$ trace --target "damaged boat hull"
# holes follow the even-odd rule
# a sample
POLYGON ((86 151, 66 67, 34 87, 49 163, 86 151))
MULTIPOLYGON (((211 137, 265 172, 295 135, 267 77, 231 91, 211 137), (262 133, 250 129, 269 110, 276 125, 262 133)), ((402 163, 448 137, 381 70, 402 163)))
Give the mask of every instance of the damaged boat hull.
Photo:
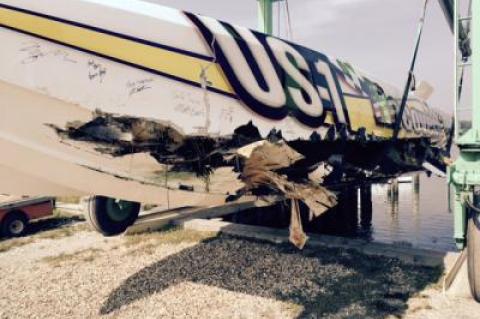
MULTIPOLYGON (((399 93, 387 85, 369 78, 346 63, 294 44, 211 19, 139 1, 132 1, 80 0, 70 1, 68 6, 59 6, 53 0, 0 0, 0 150, 0 192, 30 195, 80 195, 95 194, 139 202, 161 203, 170 206, 218 204, 241 189, 243 185, 238 178, 241 167, 237 162, 236 149, 269 137, 284 140, 299 151, 307 142, 316 147, 319 139, 359 141, 386 141, 392 137, 394 121, 399 99, 399 93), (151 132, 138 131, 138 127, 154 127, 151 132), (6 178, 13 173, 19 178, 6 178), (239 133, 243 129, 254 133, 239 133)), ((436 149, 445 152, 451 126, 449 120, 431 109, 422 100, 411 98, 400 135, 401 140, 425 140, 436 149)), ((324 157, 315 160, 324 161, 337 151, 332 151, 324 157)))
MULTIPOLYGON (((74 116, 78 119, 86 119, 91 116, 90 112, 74 105, 4 83, 0 83, 0 95, 4 104, 17 111, 1 112, 0 123, 2 129, 0 133, 0 147, 2 151, 0 169, 1 193, 32 195, 49 193, 58 196, 81 196, 96 194, 142 202, 168 204, 179 206, 200 205, 217 205, 225 201, 225 194, 197 192, 188 192, 160 187, 161 183, 147 180, 149 175, 158 172, 158 164, 145 155, 121 157, 113 157, 87 151, 79 145, 74 145, 59 141, 58 137, 54 131, 42 123, 64 124, 74 116)), ((175 178, 171 177, 171 183, 175 183, 175 178)))

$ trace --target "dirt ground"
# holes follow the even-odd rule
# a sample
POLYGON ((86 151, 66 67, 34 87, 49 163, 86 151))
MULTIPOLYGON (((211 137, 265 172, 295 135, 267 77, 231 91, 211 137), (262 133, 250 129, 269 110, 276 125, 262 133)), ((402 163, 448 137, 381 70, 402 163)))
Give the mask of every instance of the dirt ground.
POLYGON ((480 306, 469 299, 446 297, 442 294, 440 282, 442 270, 409 266, 392 259, 365 256, 354 252, 335 249, 297 250, 291 247, 207 233, 178 230, 126 237, 104 238, 88 229, 83 223, 76 221, 60 228, 34 233, 25 238, 0 241, 0 318, 268 318, 478 318, 480 306))

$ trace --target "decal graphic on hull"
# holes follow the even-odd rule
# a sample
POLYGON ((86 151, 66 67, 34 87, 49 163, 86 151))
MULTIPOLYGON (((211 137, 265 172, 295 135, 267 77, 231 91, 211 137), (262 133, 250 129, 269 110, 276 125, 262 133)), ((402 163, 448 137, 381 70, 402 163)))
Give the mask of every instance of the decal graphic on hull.
POLYGON ((331 112, 335 118, 335 122, 341 124, 348 124, 348 119, 339 84, 334 74, 333 67, 329 60, 326 56, 291 43, 243 28, 234 26, 214 19, 187 14, 201 32, 205 40, 210 46, 235 92, 244 103, 255 112, 271 119, 280 120, 290 115, 311 128, 317 128, 324 125, 327 112, 331 112))
MULTIPOLYGON (((280 39, 210 18, 185 13, 199 30, 223 71, 238 98, 248 107, 256 113, 273 120, 281 120, 288 116, 295 118, 301 123, 313 129, 334 124, 347 127, 351 132, 363 127, 369 133, 387 137, 392 137, 392 129, 400 102, 399 94, 388 89, 358 72, 348 63, 339 60, 331 61, 326 55, 280 39), (331 115, 333 120, 327 121, 327 115, 331 115), (370 109, 365 108, 366 100, 370 109)), ((408 133, 429 134, 434 135, 448 126, 442 115, 429 108, 424 102, 410 97, 402 122, 402 128, 408 133)))

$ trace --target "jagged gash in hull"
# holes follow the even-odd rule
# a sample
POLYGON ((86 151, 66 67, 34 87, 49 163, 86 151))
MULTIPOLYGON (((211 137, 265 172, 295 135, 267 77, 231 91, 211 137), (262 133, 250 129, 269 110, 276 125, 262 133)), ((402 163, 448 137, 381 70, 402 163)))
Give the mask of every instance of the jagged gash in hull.
POLYGON ((393 125, 400 98, 399 92, 384 83, 372 79, 345 62, 277 38, 209 18, 139 1, 73 0, 63 6, 52 0, 0 0, 0 189, 2 193, 65 195, 97 194, 134 201, 167 203, 171 206, 220 203, 244 187, 238 177, 245 165, 245 157, 238 154, 239 149, 265 139, 277 143, 281 140, 300 155, 292 166, 279 171, 290 180, 300 183, 322 163, 341 171, 325 183, 351 178, 379 176, 420 169, 425 160, 442 165, 451 131, 451 121, 414 96, 409 99, 398 141, 392 142, 393 125))

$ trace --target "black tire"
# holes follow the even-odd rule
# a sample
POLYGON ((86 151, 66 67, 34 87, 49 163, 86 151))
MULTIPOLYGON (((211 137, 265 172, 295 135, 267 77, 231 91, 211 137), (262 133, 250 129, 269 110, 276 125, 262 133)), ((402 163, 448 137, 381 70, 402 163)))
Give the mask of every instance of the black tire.
POLYGON ((4 219, 1 226, 1 231, 4 236, 9 237, 20 237, 24 235, 26 231, 28 223, 28 220, 25 215, 21 212, 10 212, 4 219))
POLYGON ((471 293, 473 298, 478 302, 480 302, 480 222, 478 214, 472 214, 468 221, 467 236, 468 274, 470 286, 471 293))
POLYGON ((114 236, 122 233, 135 222, 138 217, 141 207, 140 203, 118 200, 112 198, 101 196, 92 196, 88 201, 88 203, 85 215, 87 222, 98 232, 106 236, 114 236))

